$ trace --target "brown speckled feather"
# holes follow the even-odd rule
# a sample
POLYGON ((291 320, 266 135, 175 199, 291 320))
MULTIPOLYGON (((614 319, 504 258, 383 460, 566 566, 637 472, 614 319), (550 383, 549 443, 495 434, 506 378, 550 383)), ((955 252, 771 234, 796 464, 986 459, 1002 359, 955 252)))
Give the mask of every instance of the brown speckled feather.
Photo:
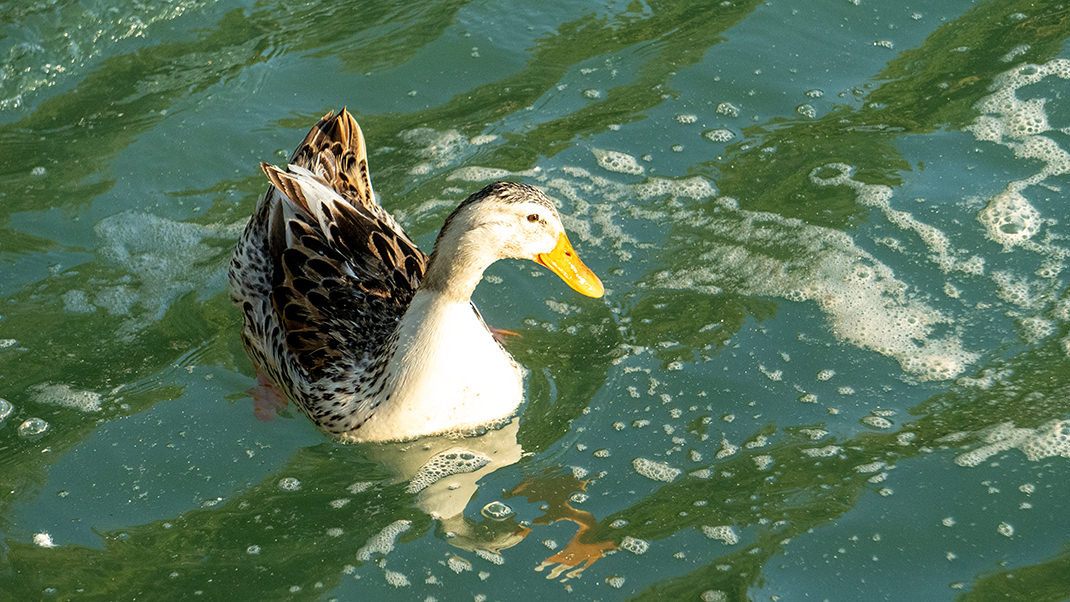
POLYGON ((344 108, 338 115, 328 114, 312 129, 294 153, 288 172, 267 164, 261 164, 274 188, 266 194, 264 245, 270 269, 270 307, 263 308, 274 313, 285 349, 311 383, 365 367, 378 355, 408 305, 423 275, 427 258, 373 198, 362 132, 353 117, 344 108))

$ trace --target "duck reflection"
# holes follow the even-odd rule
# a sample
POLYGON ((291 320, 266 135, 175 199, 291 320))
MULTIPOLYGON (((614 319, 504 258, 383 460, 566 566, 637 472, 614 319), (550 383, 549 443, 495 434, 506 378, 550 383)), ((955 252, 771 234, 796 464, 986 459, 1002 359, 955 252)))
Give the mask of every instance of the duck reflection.
POLYGON ((519 421, 515 418, 502 427, 469 437, 426 437, 411 441, 367 446, 369 459, 377 461, 395 476, 395 483, 407 482, 406 491, 414 495, 413 504, 439 523, 439 534, 453 546, 466 551, 499 553, 520 543, 538 526, 551 524, 563 520, 575 523, 579 528, 565 547, 536 566, 535 571, 549 570, 546 578, 567 580, 575 577, 617 545, 610 541, 592 541, 591 535, 599 524, 592 513, 574 508, 571 504, 574 494, 585 491, 586 483, 571 474, 545 474, 525 479, 502 496, 504 500, 516 497, 526 498, 529 503, 541 503, 544 514, 528 523, 521 520, 505 503, 498 501, 487 504, 478 511, 465 511, 476 496, 480 482, 491 473, 520 461, 524 452, 517 438, 519 421))

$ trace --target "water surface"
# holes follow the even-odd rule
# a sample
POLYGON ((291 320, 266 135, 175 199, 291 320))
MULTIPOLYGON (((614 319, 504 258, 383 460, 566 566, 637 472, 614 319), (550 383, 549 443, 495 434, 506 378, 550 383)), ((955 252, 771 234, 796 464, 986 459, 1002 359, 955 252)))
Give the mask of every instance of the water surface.
POLYGON ((1067 600, 1070 596, 1067 508, 1070 484, 1070 302, 1065 188, 1070 167, 1070 10, 1044 1, 828 2, 309 2, 43 0, 0 4, 0 398, 0 513, 0 600, 515 600, 751 600, 1067 600), (372 176, 383 203, 426 250, 451 207, 492 179, 507 178, 539 185, 558 202, 577 250, 608 287, 605 299, 585 299, 533 263, 500 262, 474 296, 489 323, 521 333, 508 346, 529 371, 528 398, 515 422, 481 437, 394 445, 339 445, 291 409, 267 423, 256 419, 247 391, 255 382, 224 283, 232 245, 266 184, 257 162, 281 163, 320 115, 345 105, 359 118, 369 142, 372 176))

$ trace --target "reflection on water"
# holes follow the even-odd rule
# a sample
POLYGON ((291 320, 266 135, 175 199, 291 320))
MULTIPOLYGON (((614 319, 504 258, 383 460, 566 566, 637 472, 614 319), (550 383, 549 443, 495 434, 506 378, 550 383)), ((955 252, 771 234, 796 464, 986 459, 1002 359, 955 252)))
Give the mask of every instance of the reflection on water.
POLYGON ((277 2, 40 3, 0 10, 0 268, 0 555, 0 589, 19 599, 500 599, 531 598, 733 600, 785 598, 971 600, 1061 598, 1068 570, 1060 524, 1067 492, 1070 328, 1065 211, 1069 11, 1059 3, 1027 1, 784 5, 743 1, 705 4, 660 0, 644 3, 475 4, 460 2, 284 5, 277 2), (235 237, 263 185, 255 162, 287 145, 314 118, 345 103, 366 126, 383 202, 426 249, 449 209, 490 178, 536 182, 559 200, 574 242, 608 286, 604 301, 576 300, 519 264, 496 265, 474 296, 488 322, 521 333, 507 345, 529 372, 527 400, 516 420, 476 437, 429 439, 383 446, 335 444, 285 410, 272 422, 257 421, 244 391, 255 385, 221 278, 235 237))
POLYGON ((485 476, 501 468, 519 462, 523 451, 517 440, 518 420, 514 419, 502 428, 489 430, 481 435, 467 438, 429 437, 409 442, 367 446, 369 456, 381 463, 401 481, 406 482, 406 492, 415 494, 413 504, 441 523, 442 528, 450 534, 449 543, 463 549, 472 550, 481 549, 497 553, 520 542, 527 530, 516 524, 515 514, 504 508, 478 522, 464 515, 464 510, 475 495, 478 482, 485 476))

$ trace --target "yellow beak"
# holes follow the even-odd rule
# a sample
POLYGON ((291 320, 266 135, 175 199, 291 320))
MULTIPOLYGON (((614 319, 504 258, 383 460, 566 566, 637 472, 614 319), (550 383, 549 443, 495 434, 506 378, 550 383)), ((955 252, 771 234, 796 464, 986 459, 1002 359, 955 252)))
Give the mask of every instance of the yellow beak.
POLYGON ((603 296, 604 288, 600 280, 578 257, 566 235, 562 231, 554 248, 548 253, 539 253, 534 257, 536 262, 552 271, 575 290, 587 296, 597 298, 603 296))

